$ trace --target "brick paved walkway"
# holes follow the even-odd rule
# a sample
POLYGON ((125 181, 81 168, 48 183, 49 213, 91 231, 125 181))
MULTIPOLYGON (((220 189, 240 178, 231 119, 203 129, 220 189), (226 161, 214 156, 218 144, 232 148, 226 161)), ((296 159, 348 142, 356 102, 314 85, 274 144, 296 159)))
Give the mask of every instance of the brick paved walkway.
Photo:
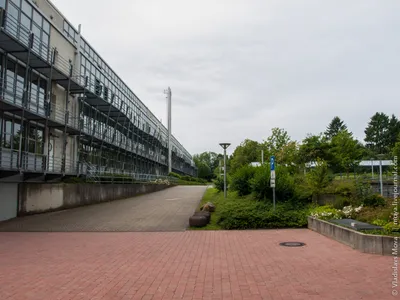
POLYGON ((23 217, 0 223, 0 231, 36 231, 43 232, 54 231, 59 232, 92 231, 183 231, 188 225, 188 220, 196 208, 201 199, 206 188, 205 186, 178 186, 161 191, 126 199, 82 207, 56 212, 23 217))
POLYGON ((128 299, 270 299, 290 300, 295 299, 376 300, 395 299, 391 295, 391 277, 393 258, 360 253, 307 229, 300 230, 212 231, 106 233, 0 233, 0 300, 35 299, 39 300, 128 299), (285 248, 277 245, 284 241, 301 241, 307 244, 304 248, 285 248))

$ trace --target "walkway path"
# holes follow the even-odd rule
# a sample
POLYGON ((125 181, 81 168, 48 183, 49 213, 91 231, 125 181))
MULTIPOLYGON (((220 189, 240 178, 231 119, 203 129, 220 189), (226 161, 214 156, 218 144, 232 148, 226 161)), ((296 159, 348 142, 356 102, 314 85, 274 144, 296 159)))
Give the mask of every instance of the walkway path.
POLYGON ((203 186, 179 186, 157 192, 127 199, 104 203, 56 212, 18 218, 8 221, 0 223, 0 231, 64 231, 68 232, 85 231, 184 231, 188 225, 188 220, 195 210, 201 199, 207 187, 203 186))

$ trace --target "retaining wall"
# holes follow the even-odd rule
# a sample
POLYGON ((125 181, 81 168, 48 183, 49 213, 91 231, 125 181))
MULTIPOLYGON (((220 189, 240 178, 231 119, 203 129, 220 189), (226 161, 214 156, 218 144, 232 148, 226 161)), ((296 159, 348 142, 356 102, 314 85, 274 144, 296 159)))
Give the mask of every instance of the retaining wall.
POLYGON ((171 187, 171 185, 157 184, 64 184, 66 183, 56 184, 24 183, 19 186, 19 195, 18 216, 65 209, 70 208, 98 203, 126 198, 158 191, 171 187))
POLYGON ((366 234, 344 227, 321 220, 310 217, 308 219, 308 228, 319 233, 351 247, 362 252, 367 253, 385 255, 397 255, 397 238, 389 236, 375 235, 366 234))

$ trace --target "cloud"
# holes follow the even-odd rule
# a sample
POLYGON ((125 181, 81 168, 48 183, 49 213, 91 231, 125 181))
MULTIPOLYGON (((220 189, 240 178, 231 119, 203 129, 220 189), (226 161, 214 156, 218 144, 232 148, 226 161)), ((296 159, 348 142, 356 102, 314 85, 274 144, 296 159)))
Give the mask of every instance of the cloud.
POLYGON ((164 89, 171 85, 173 98, 173 133, 189 152, 220 151, 219 142, 228 141, 232 143, 231 151, 247 137, 260 141, 268 137, 272 127, 284 127, 293 139, 301 140, 309 133, 321 133, 334 116, 339 115, 358 139, 364 139, 364 130, 370 117, 377 111, 399 115, 400 43, 398 37, 400 1, 394 0, 378 1, 370 0, 338 1, 300 0, 206 1, 114 0, 111 7, 94 0, 52 0, 74 25, 82 24, 83 35, 152 112, 166 123, 166 107, 164 89))

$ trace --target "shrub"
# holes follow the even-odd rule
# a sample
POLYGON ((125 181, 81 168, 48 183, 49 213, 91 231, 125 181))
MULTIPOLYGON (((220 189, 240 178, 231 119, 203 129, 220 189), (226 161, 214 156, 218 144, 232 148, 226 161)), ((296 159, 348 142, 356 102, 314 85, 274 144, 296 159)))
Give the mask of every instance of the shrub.
POLYGON ((369 207, 365 206, 362 210, 357 216, 356 219, 360 221, 365 222, 370 224, 377 219, 386 221, 386 223, 390 222, 390 220, 393 220, 392 213, 393 215, 393 208, 391 207, 369 207))
POLYGON ((244 167, 239 168, 232 177, 232 190, 233 190, 237 191, 239 196, 242 196, 247 195, 251 193, 251 187, 250 180, 254 177, 256 170, 257 169, 251 166, 242 166, 244 167))
MULTIPOLYGON (((286 167, 278 166, 276 169, 276 198, 281 201, 285 201, 290 200, 294 197, 295 193, 295 182, 293 176, 291 175, 286 167)), ((255 173, 254 178, 250 180, 250 184, 256 198, 260 200, 268 199, 272 199, 273 195, 272 187, 271 189, 270 184, 270 172, 269 167, 258 167, 255 173)))
POLYGON ((396 233, 400 232, 400 225, 398 224, 393 223, 395 222, 390 222, 383 226, 384 230, 384 231, 391 233, 396 232, 398 232, 396 233))
MULTIPOLYGON (((218 176, 213 182, 215 186, 215 187, 219 192, 224 191, 224 178, 222 176, 218 176)), ((228 177, 227 179, 227 186, 228 184, 228 177)), ((227 188, 228 190, 228 187, 227 188)))
POLYGON ((180 177, 182 176, 178 174, 173 172, 170 172, 168 175, 168 176, 175 177, 179 179, 183 179, 180 177))
POLYGON ((353 207, 351 205, 343 207, 342 212, 345 218, 348 218, 355 219, 358 214, 362 210, 363 206, 362 205, 358 207, 353 207))
POLYGON ((341 219, 343 218, 343 214, 341 211, 330 206, 318 206, 311 210, 310 215, 315 218, 325 220, 337 219, 341 219))
POLYGON ((306 203, 310 203, 312 199, 312 192, 308 186, 307 183, 305 176, 301 175, 298 175, 294 177, 294 189, 293 202, 302 203, 302 204, 306 203))
POLYGON ((364 199, 363 204, 366 206, 370 207, 374 207, 385 206, 386 202, 384 198, 381 195, 377 194, 372 194, 364 199))
POLYGON ((272 205, 263 202, 259 202, 252 200, 243 199, 239 200, 233 201, 230 204, 223 207, 220 212, 220 217, 218 224, 224 229, 257 229, 280 228, 298 228, 307 226, 307 218, 309 211, 305 208, 300 209, 281 204, 276 206, 276 211, 272 211, 272 205))
POLYGON ((351 204, 350 198, 349 200, 348 198, 341 196, 336 196, 336 198, 334 202, 333 203, 333 207, 336 209, 342 209, 347 206, 350 206, 351 204))
POLYGON ((270 170, 268 166, 263 166, 257 168, 253 179, 250 180, 251 189, 257 199, 262 199, 264 200, 268 198, 272 198, 272 191, 270 187, 270 170))
POLYGON ((379 226, 383 226, 387 224, 388 222, 384 220, 378 219, 375 220, 371 222, 373 225, 379 226))

